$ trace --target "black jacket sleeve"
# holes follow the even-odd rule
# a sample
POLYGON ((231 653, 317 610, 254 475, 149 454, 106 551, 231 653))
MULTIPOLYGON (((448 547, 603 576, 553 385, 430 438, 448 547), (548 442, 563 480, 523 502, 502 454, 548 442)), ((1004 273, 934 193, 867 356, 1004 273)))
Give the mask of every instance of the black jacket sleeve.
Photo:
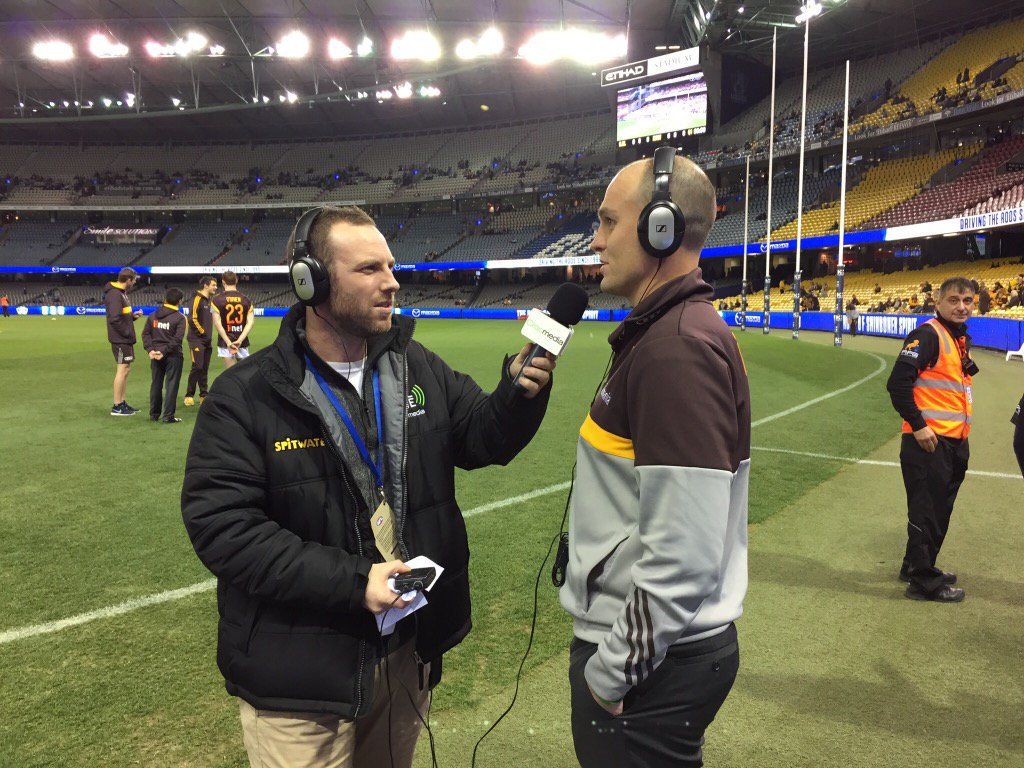
POLYGON ((329 609, 353 611, 361 610, 371 561, 338 548, 306 541, 266 516, 265 468, 262 445, 253 437, 253 414, 239 385, 223 376, 217 378, 198 414, 187 457, 182 497, 182 513, 187 532, 199 558, 212 573, 254 596, 280 601, 296 601, 329 609))
POLYGON ((906 338, 887 383, 887 388, 893 406, 904 420, 916 431, 925 427, 926 423, 914 399, 913 390, 919 372, 934 365, 937 360, 939 351, 939 343, 934 329, 925 324, 912 331, 906 338))
POLYGON ((153 335, 152 326, 152 316, 146 318, 143 328, 141 336, 144 349, 148 352, 156 350, 156 343, 153 335))
POLYGON ((452 431, 455 465, 467 470, 495 464, 507 465, 534 437, 545 415, 554 379, 532 400, 522 397, 514 387, 508 369, 512 357, 504 358, 499 384, 491 394, 486 394, 470 376, 453 370, 433 352, 425 350, 429 363, 444 386, 452 431))
POLYGON ((175 325, 172 331, 173 337, 164 355, 169 353, 182 354, 182 343, 186 329, 186 320, 184 316, 179 313, 175 319, 175 325))

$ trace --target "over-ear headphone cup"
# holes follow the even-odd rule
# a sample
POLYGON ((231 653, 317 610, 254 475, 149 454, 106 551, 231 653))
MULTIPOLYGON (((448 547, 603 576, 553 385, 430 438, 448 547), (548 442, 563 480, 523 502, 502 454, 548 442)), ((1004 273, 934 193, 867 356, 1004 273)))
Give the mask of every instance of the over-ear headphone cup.
POLYGON ((322 262, 312 256, 302 256, 291 263, 289 267, 289 274, 293 291, 298 299, 307 306, 314 306, 323 302, 329 296, 329 280, 322 262))
POLYGON ((649 203, 641 213, 638 222, 638 237, 643 248, 651 256, 658 259, 666 258, 676 251, 682 242, 685 232, 685 219, 675 202, 662 200, 649 203))

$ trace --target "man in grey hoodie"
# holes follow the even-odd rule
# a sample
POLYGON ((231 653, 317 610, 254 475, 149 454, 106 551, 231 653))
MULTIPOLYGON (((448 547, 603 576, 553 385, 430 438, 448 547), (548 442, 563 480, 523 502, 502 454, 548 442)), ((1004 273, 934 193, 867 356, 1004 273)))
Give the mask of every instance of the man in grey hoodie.
POLYGON ((627 165, 610 183, 599 211, 599 225, 591 247, 601 256, 602 291, 629 299, 633 311, 611 336, 612 367, 581 428, 577 450, 577 469, 570 509, 568 564, 560 601, 575 621, 569 664, 575 751, 583 768, 606 766, 646 768, 702 765, 703 736, 731 689, 740 663, 734 621, 740 616, 747 583, 747 499, 750 441, 749 389, 745 369, 736 341, 711 304, 713 292, 698 268, 699 253, 715 218, 715 190, 703 172, 689 160, 669 154, 671 171, 655 173, 651 159, 627 165), (685 219, 684 235, 659 259, 638 238, 638 222, 656 190, 672 199, 685 219))

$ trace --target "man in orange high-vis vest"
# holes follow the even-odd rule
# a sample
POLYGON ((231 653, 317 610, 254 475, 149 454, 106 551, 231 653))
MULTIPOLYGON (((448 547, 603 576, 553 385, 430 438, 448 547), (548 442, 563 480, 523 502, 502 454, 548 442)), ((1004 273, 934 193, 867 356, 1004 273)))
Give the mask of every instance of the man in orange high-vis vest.
POLYGON ((887 384, 892 403, 903 419, 900 458, 908 504, 908 540, 900 578, 909 582, 906 593, 907 598, 943 602, 958 602, 964 599, 965 591, 954 586, 957 576, 936 568, 936 559, 947 532, 956 497, 967 471, 969 456, 968 436, 970 432, 973 408, 972 377, 978 370, 970 355, 970 339, 966 332, 966 323, 973 310, 976 293, 974 284, 965 278, 957 277, 945 280, 939 290, 936 316, 910 333, 905 340, 887 384))

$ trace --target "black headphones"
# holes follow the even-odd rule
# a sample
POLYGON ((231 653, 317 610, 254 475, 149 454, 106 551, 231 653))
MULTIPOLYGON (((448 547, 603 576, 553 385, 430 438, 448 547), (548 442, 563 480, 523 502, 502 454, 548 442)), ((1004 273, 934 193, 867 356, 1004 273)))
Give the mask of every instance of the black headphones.
POLYGON ((303 305, 313 307, 326 301, 330 293, 330 282, 327 267, 321 259, 310 251, 308 239, 311 230, 323 208, 315 208, 307 211, 300 216, 293 229, 293 247, 289 256, 288 275, 293 292, 303 305))
POLYGON ((675 147, 663 146, 656 149, 653 162, 654 186, 651 202, 647 204, 640 214, 637 225, 637 231, 640 243, 644 250, 653 257, 660 260, 669 256, 677 250, 682 242, 685 232, 685 217, 676 203, 671 200, 669 188, 676 154, 675 147))

